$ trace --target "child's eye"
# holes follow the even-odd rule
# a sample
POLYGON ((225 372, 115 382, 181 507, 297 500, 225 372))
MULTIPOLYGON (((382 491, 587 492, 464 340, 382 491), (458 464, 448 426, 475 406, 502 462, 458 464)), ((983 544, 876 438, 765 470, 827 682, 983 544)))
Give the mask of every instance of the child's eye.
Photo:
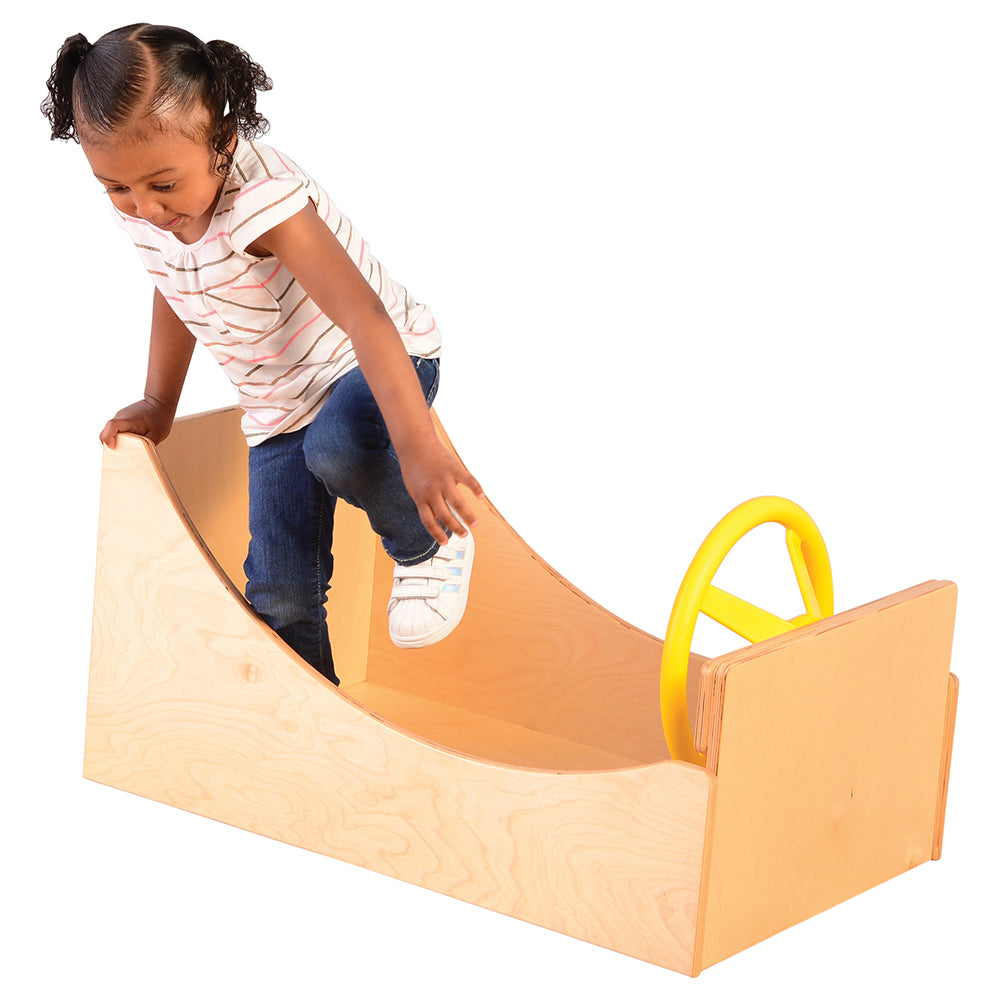
POLYGON ((154 190, 160 193, 165 193, 170 191, 175 187, 175 182, 172 182, 168 184, 157 185, 153 185, 154 190))

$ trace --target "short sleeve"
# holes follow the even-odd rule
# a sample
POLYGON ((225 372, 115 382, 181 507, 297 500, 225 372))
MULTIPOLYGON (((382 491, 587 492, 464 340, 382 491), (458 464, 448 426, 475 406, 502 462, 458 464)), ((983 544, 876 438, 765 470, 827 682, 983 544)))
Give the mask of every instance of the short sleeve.
MULTIPOLYGON (((268 175, 249 179, 234 198, 229 230, 230 243, 237 252, 244 253, 247 247, 277 225, 291 218, 308 205, 313 184, 307 175, 298 171, 286 161, 275 155, 273 163, 261 164, 267 169, 268 175)), ((263 158, 264 152, 258 147, 257 154, 263 158)))

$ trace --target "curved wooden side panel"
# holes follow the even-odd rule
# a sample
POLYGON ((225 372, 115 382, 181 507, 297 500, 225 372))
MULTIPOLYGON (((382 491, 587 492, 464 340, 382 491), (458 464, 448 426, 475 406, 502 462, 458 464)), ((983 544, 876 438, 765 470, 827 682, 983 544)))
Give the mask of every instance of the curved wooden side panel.
MULTIPOLYGON (((156 448, 156 455, 177 501, 176 507, 200 537, 225 574, 242 593, 246 582, 243 566, 249 538, 248 515, 248 447, 239 422, 242 412, 237 406, 178 418, 169 437, 156 448)), ((331 642, 339 676, 346 688, 366 680, 376 540, 361 512, 344 505, 337 512, 335 546, 337 571, 331 585, 328 608, 331 642)))
MULTIPOLYGON (((477 504, 476 557, 468 607, 461 627, 442 642, 425 649, 400 651, 389 641, 386 613, 393 567, 361 512, 342 503, 336 508, 334 545, 335 569, 329 603, 331 644, 343 688, 363 701, 387 704, 385 691, 420 698, 429 694, 437 703, 599 749, 615 762, 646 763, 668 759, 659 708, 659 677, 663 643, 592 602, 536 554, 489 502, 477 504)), ((156 450, 182 509, 237 587, 243 588, 242 564, 246 543, 246 445, 239 427, 239 410, 206 413, 178 421, 171 436, 156 450)), ((437 425, 441 438, 450 446, 445 432, 437 425)))
POLYGON ((249 537, 248 518, 248 447, 240 425, 241 410, 235 406, 176 419, 170 436, 156 448, 156 455, 184 517, 198 533, 223 570, 241 593, 246 583, 243 567, 249 537))
POLYGON ((691 975, 703 859, 714 779, 702 769, 670 761, 614 771, 563 773, 498 765, 432 745, 380 720, 311 670, 258 621, 188 523, 147 442, 125 436, 105 456, 84 773, 85 777, 423 886, 691 975))

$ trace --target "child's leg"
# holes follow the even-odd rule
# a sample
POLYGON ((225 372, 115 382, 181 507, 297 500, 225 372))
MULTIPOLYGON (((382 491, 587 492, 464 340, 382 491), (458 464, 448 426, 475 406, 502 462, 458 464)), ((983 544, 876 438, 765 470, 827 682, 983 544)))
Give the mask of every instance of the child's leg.
MULTIPOLYGON (((307 465, 333 495, 363 509, 397 566, 388 610, 390 639, 403 648, 424 646, 446 637, 456 626, 464 614, 473 557, 472 535, 460 540, 452 536, 447 546, 440 546, 424 527, 403 482, 399 463, 379 408, 360 370, 354 370, 337 381, 320 413, 307 430, 304 451, 307 465)), ((433 400, 438 384, 438 362, 413 359, 428 405, 433 400)))
POLYGON ((332 570, 332 526, 334 501, 306 467, 303 446, 306 430, 276 436, 250 449, 250 521, 251 539, 245 569, 248 580, 246 596, 255 610, 297 653, 334 683, 339 683, 334 669, 326 620, 325 601, 332 570))
MULTIPOLYGON (((398 564, 412 565, 430 558, 438 550, 438 544, 424 527, 403 482, 399 463, 379 408, 360 369, 354 369, 336 382, 320 413, 305 431, 304 451, 306 464, 332 495, 366 511, 374 532, 381 536, 387 552, 398 564)), ((436 394, 439 374, 437 360, 412 359, 429 406, 436 394)))

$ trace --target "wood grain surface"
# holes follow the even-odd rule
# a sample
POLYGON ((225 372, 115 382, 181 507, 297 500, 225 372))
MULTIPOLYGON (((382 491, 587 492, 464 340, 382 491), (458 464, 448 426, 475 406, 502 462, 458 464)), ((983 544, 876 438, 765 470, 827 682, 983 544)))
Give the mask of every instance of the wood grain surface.
POLYGON ((234 410, 185 419, 160 449, 127 434, 104 457, 85 759, 88 778, 456 897, 689 975, 941 852, 958 684, 949 670, 955 585, 934 581, 711 661, 692 655, 689 696, 706 767, 668 760, 659 717, 660 643, 591 602, 532 552, 489 503, 476 530, 476 563, 467 618, 453 636, 429 650, 399 651, 387 640, 385 613, 392 567, 359 510, 338 510, 330 623, 341 688, 319 676, 256 617, 241 595, 246 529, 246 450, 234 410))
MULTIPOLYGON (((258 621, 211 559, 191 526, 172 512, 176 499, 159 476, 146 441, 122 438, 105 469, 85 766, 86 777, 455 896, 674 969, 691 974, 706 824, 713 779, 702 769, 672 761, 611 771, 571 771, 505 766, 416 738, 371 712, 317 675, 258 621)), ((525 730, 524 740, 545 746, 545 734, 525 730)))

